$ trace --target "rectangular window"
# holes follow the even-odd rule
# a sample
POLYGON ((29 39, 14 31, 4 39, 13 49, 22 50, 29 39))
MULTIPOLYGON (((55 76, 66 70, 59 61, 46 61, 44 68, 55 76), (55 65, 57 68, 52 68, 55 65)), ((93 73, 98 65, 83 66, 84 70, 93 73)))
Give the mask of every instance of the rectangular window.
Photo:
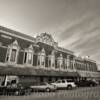
POLYGON ((27 52, 25 52, 24 61, 25 64, 26 62, 27 56, 27 52))
POLYGON ((41 59, 41 65, 44 66, 45 64, 45 58, 42 54, 41 59))
POLYGON ((51 58, 51 66, 54 67, 55 67, 55 57, 53 55, 51 58))
POLYGON ((24 63, 31 64, 32 64, 32 58, 33 54, 29 52, 25 52, 24 61, 24 63))
POLYGON ((15 62, 16 59, 16 55, 17 51, 16 49, 12 49, 10 61, 13 62, 15 62))
POLYGON ((38 64, 38 58, 37 54, 34 54, 33 57, 33 66, 37 66, 38 64))
POLYGON ((5 57, 7 61, 7 48, 0 47, 0 62, 5 62, 5 57))
POLYGON ((27 60, 28 59, 27 63, 28 61, 28 64, 32 64, 32 53, 28 53, 27 58, 28 56, 27 60))
POLYGON ((7 54, 6 61, 10 60, 9 59, 10 53, 10 49, 7 50, 7 54))
POLYGON ((57 68, 57 59, 55 59, 55 68, 57 68))
POLYGON ((40 65, 40 60, 38 60, 38 65, 40 65))
POLYGON ((38 63, 37 61, 39 67, 40 65, 40 55, 38 55, 38 63))
POLYGON ((57 59, 57 68, 60 68, 60 61, 61 60, 57 59))
POLYGON ((43 67, 44 65, 44 60, 42 63, 43 67))
POLYGON ((51 66, 51 60, 49 58, 49 66, 51 66))
POLYGON ((52 67, 56 67, 54 65, 56 64, 52 63, 52 67))

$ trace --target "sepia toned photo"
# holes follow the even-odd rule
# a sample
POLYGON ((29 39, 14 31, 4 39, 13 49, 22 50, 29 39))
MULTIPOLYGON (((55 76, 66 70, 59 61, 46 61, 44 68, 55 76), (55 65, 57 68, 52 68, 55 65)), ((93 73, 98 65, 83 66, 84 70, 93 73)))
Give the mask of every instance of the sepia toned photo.
POLYGON ((100 0, 0 0, 0 59, 0 100, 100 100, 100 0))

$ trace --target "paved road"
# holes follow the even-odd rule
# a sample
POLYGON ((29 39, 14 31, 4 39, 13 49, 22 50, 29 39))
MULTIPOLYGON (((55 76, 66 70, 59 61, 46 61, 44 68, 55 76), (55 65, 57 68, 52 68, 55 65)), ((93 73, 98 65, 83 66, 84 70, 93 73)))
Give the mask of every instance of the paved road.
POLYGON ((84 88, 79 88, 72 90, 61 90, 57 92, 46 93, 40 92, 42 93, 32 93, 31 95, 23 96, 0 96, 0 100, 100 100, 100 86, 96 87, 92 87, 84 88))

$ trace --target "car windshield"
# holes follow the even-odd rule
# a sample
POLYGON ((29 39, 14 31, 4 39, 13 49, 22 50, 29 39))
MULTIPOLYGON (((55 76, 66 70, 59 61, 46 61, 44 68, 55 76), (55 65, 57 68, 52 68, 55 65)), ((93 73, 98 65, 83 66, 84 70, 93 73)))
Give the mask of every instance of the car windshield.
POLYGON ((48 85, 52 85, 52 83, 47 83, 48 85))
POLYGON ((75 82, 71 79, 68 79, 67 82, 75 82))
POLYGON ((63 81, 59 80, 57 81, 55 82, 57 83, 61 83, 63 81))
POLYGON ((40 83, 40 85, 48 85, 45 83, 40 83))
POLYGON ((43 82, 45 83, 40 83, 40 85, 52 85, 49 83, 43 82))

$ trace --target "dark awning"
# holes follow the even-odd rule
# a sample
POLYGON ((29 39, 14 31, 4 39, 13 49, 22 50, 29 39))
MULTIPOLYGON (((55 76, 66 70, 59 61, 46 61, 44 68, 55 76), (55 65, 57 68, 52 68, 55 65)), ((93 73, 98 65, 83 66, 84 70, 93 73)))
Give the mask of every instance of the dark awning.
POLYGON ((28 75, 41 76, 66 76, 77 77, 78 75, 78 73, 76 72, 72 72, 58 71, 51 70, 39 69, 35 69, 31 67, 30 68, 26 67, 22 68, 23 67, 13 67, 15 66, 11 67, 12 66, 4 67, 0 66, 0 75, 28 75))

